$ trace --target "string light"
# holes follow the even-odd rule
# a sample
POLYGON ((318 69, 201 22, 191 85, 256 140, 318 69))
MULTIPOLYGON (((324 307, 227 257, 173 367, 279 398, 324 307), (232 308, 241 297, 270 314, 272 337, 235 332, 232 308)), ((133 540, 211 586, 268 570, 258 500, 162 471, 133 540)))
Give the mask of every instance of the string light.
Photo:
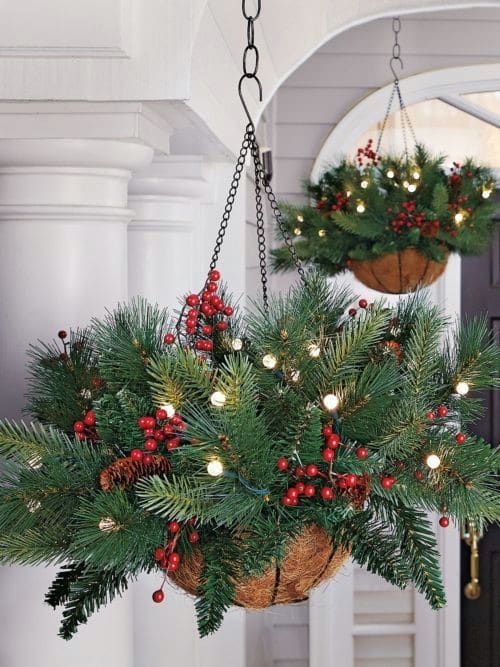
POLYGON ((391 179, 394 178, 395 174, 395 172, 391 169, 389 169, 386 173, 387 178, 391 179))
POLYGON ((347 190, 346 192, 346 196, 348 199, 351 195, 353 193, 349 190, 347 190))
POLYGON ((231 345, 231 346, 234 351, 240 351, 243 347, 243 342, 240 338, 236 338, 232 340, 231 345))
POLYGON ((359 201, 357 205, 356 209, 358 213, 362 213, 366 211, 365 206, 363 202, 359 201))
POLYGON ((408 191, 411 192, 415 192, 417 188, 416 184, 409 184, 408 187, 408 191))
POLYGON ((367 188, 369 184, 367 180, 362 180, 364 181, 361 181, 360 185, 362 189, 366 189, 367 188))
POLYGON ((438 468, 441 464, 441 460, 439 456, 435 454, 429 454, 426 459, 426 463, 429 468, 433 469, 433 470, 438 468))
POLYGON ((214 407, 223 407, 226 402, 226 396, 223 392, 219 391, 214 391, 210 397, 210 401, 214 407))
POLYGON ((469 384, 465 382, 461 381, 456 384, 455 389, 456 393, 462 396, 463 396, 467 395, 470 389, 469 384))
POLYGON ((487 200, 490 196, 492 192, 492 190, 491 188, 483 187, 482 193, 482 197, 487 200))
POLYGON ((176 411, 173 405, 171 404, 163 404, 159 407, 162 408, 167 413, 167 417, 170 419, 174 416, 176 411))
POLYGON ((420 173, 418 171, 414 171, 416 172, 413 172, 413 177, 415 180, 419 180, 420 178, 420 173))
POLYGON ((271 370, 275 368, 277 364, 277 358, 272 354, 265 354, 262 360, 264 367, 271 370))
POLYGON ((463 222, 464 218, 464 214, 460 212, 457 212, 454 217, 456 223, 459 224, 463 222))
POLYGON ((326 230, 324 229, 320 229, 318 232, 318 236, 322 238, 326 236, 326 230))
POLYGON ((330 412, 335 411, 338 407, 340 403, 339 398, 334 394, 328 394, 323 397, 322 402, 324 407, 330 412))
POLYGON ((403 183, 403 187, 406 189, 408 189, 410 184, 409 183, 406 179, 403 183))
POLYGON ((308 346, 309 356, 313 358, 317 358, 319 357, 321 353, 321 349, 317 344, 313 343, 312 343, 308 346))
POLYGON ((304 222, 304 217, 300 214, 298 214, 296 218, 297 220, 297 222, 302 223, 304 222))
POLYGON ((294 230, 295 237, 296 236, 300 236, 302 233, 301 229, 297 227, 294 230))
POLYGON ((207 465, 207 472, 210 476, 215 477, 222 476, 224 469, 222 462, 218 459, 212 459, 207 465))

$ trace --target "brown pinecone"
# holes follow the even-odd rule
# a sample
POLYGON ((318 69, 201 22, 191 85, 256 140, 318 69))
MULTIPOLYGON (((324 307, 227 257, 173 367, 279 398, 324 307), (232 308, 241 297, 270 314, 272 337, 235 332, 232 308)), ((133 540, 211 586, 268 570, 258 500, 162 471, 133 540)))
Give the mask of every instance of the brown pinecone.
POLYGON ((140 478, 153 475, 162 475, 166 474, 170 471, 171 467, 169 460, 165 457, 160 455, 154 455, 152 463, 146 465, 141 462, 132 460, 131 456, 116 460, 101 472, 99 478, 100 487, 105 491, 109 491, 118 488, 123 490, 135 484, 140 478))

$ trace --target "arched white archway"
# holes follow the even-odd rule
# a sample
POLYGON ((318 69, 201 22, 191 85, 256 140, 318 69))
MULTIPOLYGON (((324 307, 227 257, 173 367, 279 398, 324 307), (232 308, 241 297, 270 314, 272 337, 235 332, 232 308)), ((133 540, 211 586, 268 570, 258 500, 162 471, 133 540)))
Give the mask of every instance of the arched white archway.
MULTIPOLYGON (((500 64, 488 64, 444 69, 427 72, 402 79, 400 85, 403 97, 407 105, 431 99, 444 99, 462 94, 484 92, 500 89, 500 64)), ((314 163, 310 176, 314 181, 319 177, 325 166, 346 153, 352 145, 353 137, 358 137, 383 118, 392 86, 392 83, 378 90, 365 98, 345 115, 332 131, 324 143, 314 163)))

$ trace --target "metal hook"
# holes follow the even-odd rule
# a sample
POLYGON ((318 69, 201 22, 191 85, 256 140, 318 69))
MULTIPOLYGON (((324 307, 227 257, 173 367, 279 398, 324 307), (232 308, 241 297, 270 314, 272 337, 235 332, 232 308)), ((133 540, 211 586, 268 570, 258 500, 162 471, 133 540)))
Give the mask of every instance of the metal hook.
POLYGON ((404 68, 403 60, 399 57, 391 57, 389 65, 394 78, 394 82, 397 83, 399 82, 399 78, 394 68, 394 63, 398 62, 402 71, 404 68))
POLYGON ((254 75, 243 74, 240 79, 238 85, 238 91, 241 102, 246 115, 252 128, 255 128, 254 123, 243 95, 242 86, 244 79, 252 79, 256 81, 258 86, 259 96, 259 101, 262 101, 262 85, 258 77, 254 75))

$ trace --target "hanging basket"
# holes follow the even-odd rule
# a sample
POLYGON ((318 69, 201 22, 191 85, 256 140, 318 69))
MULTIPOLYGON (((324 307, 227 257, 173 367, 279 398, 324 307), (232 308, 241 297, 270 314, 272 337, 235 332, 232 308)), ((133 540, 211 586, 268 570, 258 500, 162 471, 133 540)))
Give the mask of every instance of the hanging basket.
MULTIPOLYGON (((335 575, 349 557, 348 551, 334 548, 330 538, 324 530, 313 524, 303 528, 301 532, 290 544, 287 553, 280 566, 275 563, 259 576, 238 580, 235 584, 235 604, 249 609, 263 609, 273 605, 299 602, 307 599, 310 590, 335 575)), ((182 561, 178 570, 172 573, 171 578, 175 584, 189 594, 196 595, 202 573, 203 557, 200 549, 196 549, 190 556, 182 561)))
POLYGON ((437 262, 430 259, 411 247, 396 253, 388 254, 372 260, 352 261, 351 269, 358 280, 371 289, 390 294, 402 294, 414 291, 419 287, 425 287, 435 282, 443 273, 447 264, 448 256, 441 262, 437 262))

